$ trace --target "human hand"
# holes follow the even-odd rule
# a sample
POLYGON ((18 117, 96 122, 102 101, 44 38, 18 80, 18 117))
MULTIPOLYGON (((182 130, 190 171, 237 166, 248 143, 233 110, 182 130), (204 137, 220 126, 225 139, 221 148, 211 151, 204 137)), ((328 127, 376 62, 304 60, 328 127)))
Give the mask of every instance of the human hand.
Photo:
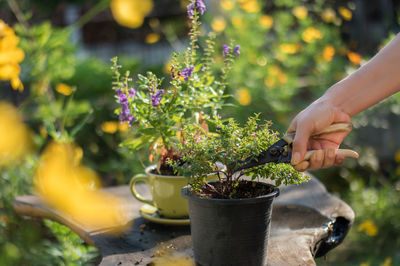
POLYGON ((349 132, 334 132, 321 135, 315 137, 311 137, 312 134, 320 131, 335 123, 351 121, 350 116, 340 109, 336 107, 327 100, 319 99, 301 112, 293 119, 287 131, 289 133, 296 132, 296 134, 293 142, 292 159, 292 164, 296 170, 301 171, 323 168, 327 168, 333 165, 341 165, 344 161, 344 157, 341 155, 336 155, 336 151, 348 133, 349 132), (309 161, 304 161, 305 154, 309 150, 318 150, 313 153, 309 161))

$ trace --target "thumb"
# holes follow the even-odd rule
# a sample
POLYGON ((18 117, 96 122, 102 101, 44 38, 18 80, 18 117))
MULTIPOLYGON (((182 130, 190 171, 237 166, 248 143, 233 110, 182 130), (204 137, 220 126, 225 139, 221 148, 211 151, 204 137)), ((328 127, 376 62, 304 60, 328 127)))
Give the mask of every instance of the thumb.
POLYGON ((296 133, 293 143, 292 158, 291 165, 296 165, 301 162, 304 158, 307 150, 307 145, 312 132, 312 128, 303 124, 301 125, 303 126, 297 126, 296 133))

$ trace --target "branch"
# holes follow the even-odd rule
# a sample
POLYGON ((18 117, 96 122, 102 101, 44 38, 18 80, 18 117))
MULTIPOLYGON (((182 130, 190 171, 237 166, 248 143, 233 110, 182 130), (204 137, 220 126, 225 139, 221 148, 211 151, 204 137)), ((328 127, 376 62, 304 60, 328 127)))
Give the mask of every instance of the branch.
POLYGON ((21 25, 26 28, 29 28, 29 25, 24 16, 16 1, 14 0, 7 0, 7 2, 10 8, 14 14, 21 25))

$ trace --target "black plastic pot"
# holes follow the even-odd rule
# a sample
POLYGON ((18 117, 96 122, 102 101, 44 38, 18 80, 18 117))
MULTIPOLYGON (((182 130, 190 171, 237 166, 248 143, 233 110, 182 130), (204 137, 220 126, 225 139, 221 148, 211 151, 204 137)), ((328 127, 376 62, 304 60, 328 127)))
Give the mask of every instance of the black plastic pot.
MULTIPOLYGON (((183 197, 187 198, 189 205, 189 214, 191 222, 191 232, 196 265, 209 266, 225 266, 244 265, 248 266, 257 265, 266 265, 267 255, 267 245, 268 241, 271 217, 273 199, 279 195, 279 189, 275 187, 272 193, 255 198, 237 199, 222 199, 204 198, 196 196, 190 194, 190 186, 186 186, 182 190, 183 197)), ((265 184, 268 187, 273 185, 265 184)))

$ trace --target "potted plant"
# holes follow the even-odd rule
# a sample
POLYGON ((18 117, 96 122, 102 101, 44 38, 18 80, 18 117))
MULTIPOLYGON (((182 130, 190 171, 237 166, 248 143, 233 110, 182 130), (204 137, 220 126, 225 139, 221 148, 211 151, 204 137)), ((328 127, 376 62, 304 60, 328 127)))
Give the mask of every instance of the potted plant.
POLYGON ((241 128, 232 118, 225 121, 216 116, 208 121, 210 133, 197 125, 187 125, 183 132, 184 142, 179 145, 184 163, 180 165, 176 165, 179 173, 189 178, 191 184, 182 190, 182 195, 189 200, 189 212, 193 245, 196 263, 200 265, 266 265, 266 252, 273 198, 279 195, 279 191, 276 185, 285 184, 296 184, 306 181, 307 177, 296 171, 288 164, 276 164, 272 163, 243 170, 236 172, 237 161, 253 156, 257 156, 278 140, 278 134, 270 129, 271 123, 267 122, 263 124, 259 123, 259 114, 249 118, 245 125, 241 128), (204 177, 212 172, 219 177, 218 181, 206 182, 204 177), (214 166, 218 161, 227 167, 221 170, 214 166), (272 181, 274 185, 259 181, 264 178, 272 181))
MULTIPOLYGON (((137 84, 133 86, 129 71, 121 75, 117 57, 112 59, 113 64, 112 69, 114 76, 113 89, 116 94, 116 100, 120 105, 115 111, 121 121, 129 124, 134 136, 121 144, 133 151, 149 146, 149 161, 157 164, 146 169, 147 176, 139 176, 131 180, 131 190, 135 197, 144 202, 155 206, 162 215, 170 217, 181 217, 186 211, 180 207, 180 202, 165 205, 173 200, 162 193, 169 187, 175 191, 172 198, 180 197, 180 190, 187 182, 183 176, 176 176, 174 170, 168 162, 172 160, 178 164, 184 163, 180 152, 175 149, 176 144, 181 143, 181 131, 183 126, 187 124, 195 124, 205 127, 204 121, 224 105, 226 76, 235 57, 239 56, 239 45, 223 46, 224 67, 217 74, 213 73, 212 66, 215 51, 214 42, 215 35, 211 31, 203 44, 198 40, 201 35, 199 16, 205 12, 206 8, 202 0, 192 0, 188 6, 188 15, 190 22, 190 29, 189 33, 190 45, 183 54, 174 53, 170 60, 170 70, 171 74, 169 84, 163 84, 161 79, 151 72, 144 75, 138 75, 137 84), (153 200, 146 200, 136 192, 134 185, 138 181, 147 181, 152 188, 153 200), (156 206, 165 204, 164 207, 156 206), (175 210, 173 206, 178 206, 175 210)), ((186 202, 182 198, 182 205, 186 202)))

